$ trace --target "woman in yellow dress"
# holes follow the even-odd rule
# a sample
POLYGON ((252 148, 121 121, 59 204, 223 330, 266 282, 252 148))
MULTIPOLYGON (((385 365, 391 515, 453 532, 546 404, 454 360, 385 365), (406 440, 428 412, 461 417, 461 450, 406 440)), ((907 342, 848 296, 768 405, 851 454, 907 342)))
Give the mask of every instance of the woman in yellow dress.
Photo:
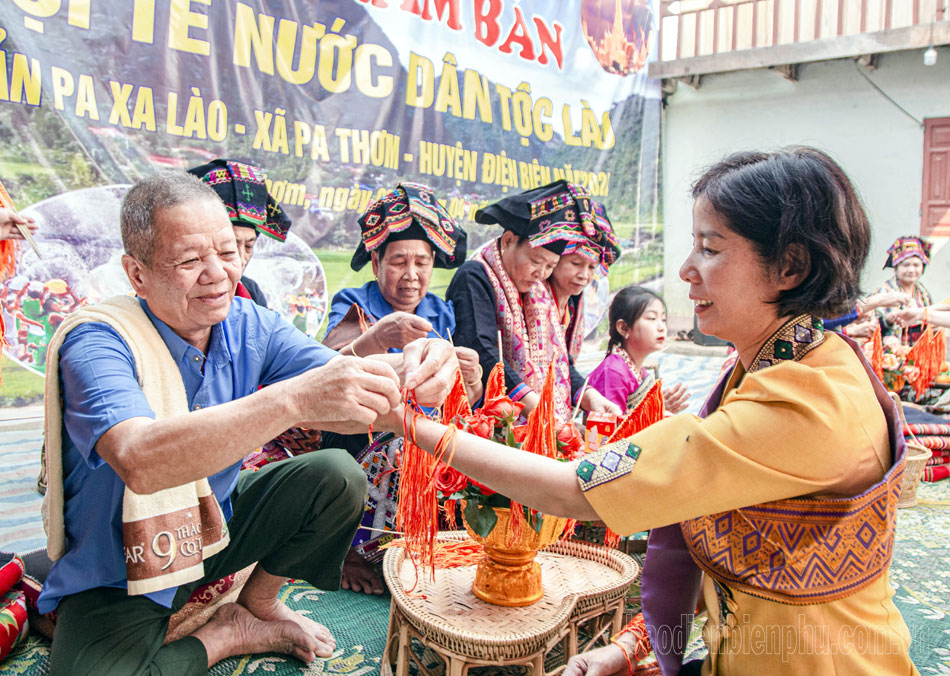
MULTIPOLYGON (((842 676, 917 675, 908 653, 910 637, 887 580, 905 450, 895 407, 851 341, 823 329, 820 317, 838 315, 855 301, 870 239, 867 217, 849 180, 832 158, 812 148, 794 148, 774 153, 743 153, 731 156, 707 171, 694 187, 693 246, 679 272, 694 302, 700 331, 733 342, 740 358, 710 397, 700 417, 685 414, 669 417, 634 435, 570 463, 516 451, 464 433, 458 435, 452 463, 460 471, 510 498, 546 513, 586 520, 599 519, 621 535, 652 529, 643 577, 643 604, 647 628, 664 676, 687 674, 842 676), (710 611, 703 635, 710 652, 704 661, 682 664, 686 633, 701 592, 710 611)), ((566 676, 625 673, 628 667, 620 646, 613 645, 571 659, 566 676)), ((443 425, 419 418, 415 427, 418 444, 431 452, 447 430, 443 425)), ((402 415, 399 411, 376 423, 402 430, 402 415)))

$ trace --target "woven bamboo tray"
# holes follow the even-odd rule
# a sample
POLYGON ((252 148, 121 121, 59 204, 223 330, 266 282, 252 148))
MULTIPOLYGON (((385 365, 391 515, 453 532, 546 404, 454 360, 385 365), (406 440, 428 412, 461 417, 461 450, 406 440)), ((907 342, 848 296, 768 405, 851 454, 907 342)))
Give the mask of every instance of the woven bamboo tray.
POLYGON ((928 460, 932 457, 931 450, 917 443, 907 441, 906 463, 902 480, 902 486, 897 508, 914 507, 917 503, 916 493, 928 460))
MULTIPOLYGON (((509 608, 492 605, 477 599, 471 591, 476 566, 436 570, 434 582, 426 571, 420 570, 417 582, 416 570, 401 548, 389 550, 384 558, 383 573, 393 598, 393 603, 421 637, 442 648, 480 663, 512 663, 550 649, 571 632, 571 623, 620 602, 640 571, 636 562, 622 552, 584 543, 559 542, 539 553, 537 559, 542 569, 544 595, 540 601, 528 607, 509 608), (412 595, 406 592, 416 583, 412 595)), ((460 541, 468 538, 465 531, 441 532, 439 538, 460 541)))
MULTIPOLYGON (((899 508, 914 507, 917 503, 916 492, 928 460, 932 455, 932 451, 918 443, 916 437, 911 433, 911 440, 906 440, 906 458, 900 495, 897 506, 899 508)), ((895 393, 890 394, 897 407, 902 431, 906 426, 906 420, 903 413, 902 403, 895 393)))

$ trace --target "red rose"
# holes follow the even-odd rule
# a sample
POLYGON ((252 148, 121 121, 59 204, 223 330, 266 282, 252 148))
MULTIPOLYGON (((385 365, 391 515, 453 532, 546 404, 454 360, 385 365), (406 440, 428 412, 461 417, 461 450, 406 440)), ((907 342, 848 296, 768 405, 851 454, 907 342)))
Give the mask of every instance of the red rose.
POLYGON ((437 491, 441 493, 443 497, 447 498, 455 493, 464 489, 468 482, 468 478, 457 470, 450 466, 441 463, 436 471, 434 479, 434 484, 437 491))
POLYGON ((557 432, 557 439, 558 449, 561 455, 568 458, 572 458, 583 448, 583 442, 575 426, 571 423, 564 423, 559 428, 557 432))
POLYGON ((527 425, 521 425, 513 427, 512 432, 513 438, 516 443, 520 443, 524 441, 527 431, 527 425))
POLYGON ((499 423, 512 422, 518 417, 524 407, 524 403, 520 402, 515 402, 507 397, 499 397, 487 403, 482 409, 483 414, 497 419, 499 423))
POLYGON ((476 413, 465 418, 465 422, 468 427, 468 431, 477 436, 484 438, 491 438, 494 430, 494 420, 491 418, 480 413, 476 413))

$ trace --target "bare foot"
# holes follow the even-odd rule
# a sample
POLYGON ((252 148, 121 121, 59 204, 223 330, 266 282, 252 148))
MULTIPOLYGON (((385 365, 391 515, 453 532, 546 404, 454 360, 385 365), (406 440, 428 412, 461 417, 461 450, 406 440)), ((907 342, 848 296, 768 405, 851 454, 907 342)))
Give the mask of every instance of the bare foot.
POLYGON ((384 593, 385 589, 383 581, 379 576, 373 566, 369 563, 354 549, 350 549, 345 558, 342 573, 341 588, 363 593, 380 595, 384 593))
POLYGON ((239 596, 238 603, 249 611, 257 618, 266 622, 292 622, 315 641, 314 654, 318 657, 330 657, 336 647, 336 642, 330 631, 323 625, 290 609, 274 595, 268 594, 255 594, 253 589, 249 589, 250 585, 246 585, 239 596))
POLYGON ((192 634, 202 642, 206 649, 209 668, 222 659, 235 655, 275 652, 293 655, 306 663, 312 662, 317 655, 320 645, 319 641, 294 622, 281 620, 263 621, 237 603, 229 603, 222 606, 216 611, 211 620, 192 634))

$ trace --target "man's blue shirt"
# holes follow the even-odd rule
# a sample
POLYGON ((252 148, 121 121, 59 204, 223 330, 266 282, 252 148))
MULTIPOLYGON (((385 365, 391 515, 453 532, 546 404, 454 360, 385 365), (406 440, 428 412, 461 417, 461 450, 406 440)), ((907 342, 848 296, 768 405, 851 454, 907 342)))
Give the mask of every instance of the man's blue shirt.
MULTIPOLYGON (((332 299, 327 328, 327 334, 342 320, 354 302, 374 320, 378 320, 396 311, 385 299, 379 288, 378 282, 374 280, 366 283, 361 287, 345 288, 336 293, 332 299)), ((452 304, 431 293, 427 293, 416 308, 415 314, 428 320, 433 328, 427 337, 447 339, 455 330, 455 317, 452 304)), ((390 348, 389 352, 400 352, 401 350, 390 348)))
MULTIPOLYGON (((63 597, 96 587, 127 587, 121 520, 124 484, 114 470, 99 457, 94 448, 102 434, 118 423, 133 417, 156 418, 137 382, 132 353, 117 332, 104 323, 86 323, 71 331, 60 350, 60 379, 63 402, 63 463, 67 554, 53 564, 37 604, 41 613, 53 611, 63 597)), ((276 313, 243 298, 234 298, 226 320, 212 327, 207 356, 186 342, 153 314, 143 299, 140 303, 180 369, 190 410, 226 403, 255 392, 260 386, 283 380, 324 364, 337 353, 306 337, 276 313)), ((236 485, 241 462, 237 463, 207 478, 228 520, 231 516, 230 495, 236 485)), ((162 606, 171 607, 177 587, 145 595, 162 606)))

